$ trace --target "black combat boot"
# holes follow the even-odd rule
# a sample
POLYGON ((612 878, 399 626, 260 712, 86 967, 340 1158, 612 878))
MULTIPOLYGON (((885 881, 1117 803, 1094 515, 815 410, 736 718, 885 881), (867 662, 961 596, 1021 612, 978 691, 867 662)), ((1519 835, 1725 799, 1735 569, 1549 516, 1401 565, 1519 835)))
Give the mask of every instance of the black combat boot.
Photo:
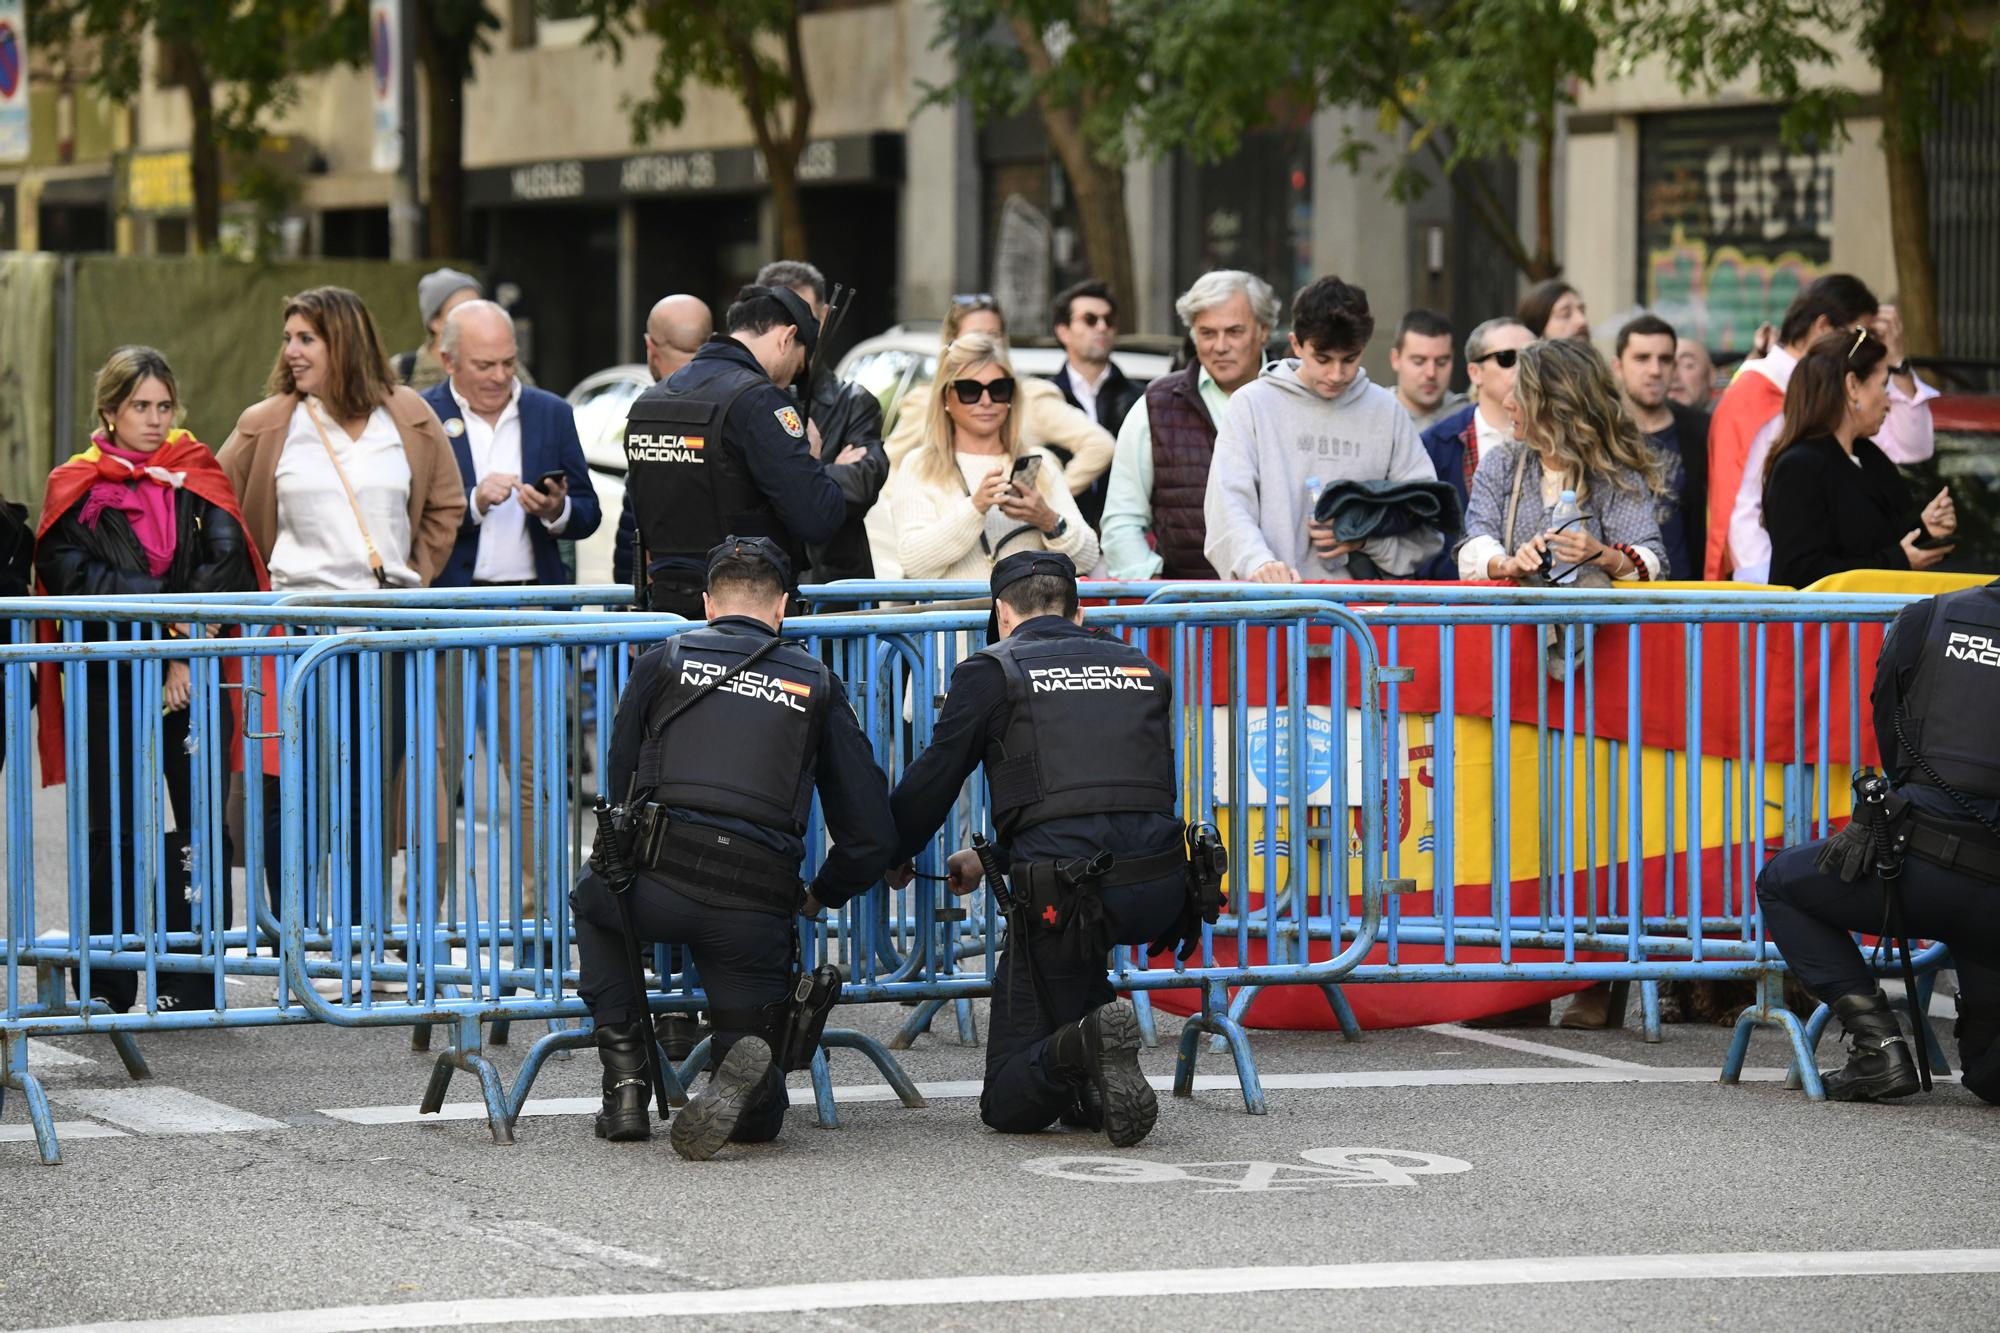
POLYGON ((1051 1072, 1089 1081, 1101 1111, 1102 1125, 1113 1147, 1130 1147, 1142 1141, 1155 1125, 1158 1112, 1157 1096, 1139 1068, 1137 1053, 1142 1042, 1136 1016, 1128 1004, 1114 1000, 1052 1034, 1048 1053, 1051 1072))
POLYGON ((1989 1103, 2000 1104, 2000 1004, 1973 1005, 1961 994, 1957 1000, 1959 1016, 1954 1026, 1960 1060, 1962 1086, 1989 1103))
POLYGON ((651 1139, 650 1086, 643 1042, 652 1036, 643 1020, 618 1024, 597 1026, 596 1035, 602 1067, 603 1108, 595 1118, 595 1132, 599 1138, 620 1142, 651 1139))
POLYGON ((667 1057, 677 1062, 686 1060, 700 1040, 710 1035, 711 1029, 699 1021, 697 1015, 681 1013, 660 1014, 655 1020, 655 1033, 667 1057))
POLYGON ((1839 1018, 1849 1043, 1849 1058, 1843 1069, 1822 1075, 1827 1098, 1836 1101, 1878 1101, 1910 1095, 1921 1089, 1915 1063, 1887 999, 1879 989, 1869 994, 1841 996, 1832 1002, 1833 1011, 1839 1018))
POLYGON ((1102 1103, 1095 1083, 1086 1077, 1075 1089, 1070 1105, 1059 1114, 1058 1121, 1065 1126, 1095 1132, 1103 1131, 1104 1126, 1102 1103))
POLYGON ((713 1157, 729 1139, 772 1068, 773 1058, 770 1047, 762 1038, 750 1036, 737 1040, 702 1091, 674 1116, 669 1137, 674 1151, 687 1160, 704 1161, 713 1157))

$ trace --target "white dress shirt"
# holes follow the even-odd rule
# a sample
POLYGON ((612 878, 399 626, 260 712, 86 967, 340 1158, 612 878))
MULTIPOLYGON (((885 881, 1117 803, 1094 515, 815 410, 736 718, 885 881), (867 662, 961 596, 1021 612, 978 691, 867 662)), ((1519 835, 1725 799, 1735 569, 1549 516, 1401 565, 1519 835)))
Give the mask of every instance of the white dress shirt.
POLYGON ((372 411, 359 438, 352 439, 318 406, 325 444, 303 399, 294 411, 276 468, 277 534, 268 564, 274 590, 375 590, 378 585, 369 564, 362 522, 382 561, 390 586, 417 587, 423 580, 411 564, 412 534, 408 508, 412 476, 400 434, 385 408, 372 411), (328 455, 329 444, 340 461, 338 471, 328 455), (355 494, 351 503, 341 474, 355 494))
MULTIPOLYGON (((526 526, 529 518, 516 493, 510 493, 506 500, 483 512, 468 494, 468 517, 480 532, 472 577, 478 583, 530 582, 537 578, 533 550, 526 526)), ((496 473, 515 475, 521 485, 532 485, 539 479, 522 476, 523 461, 519 407, 522 386, 518 378, 496 424, 473 411, 453 383, 449 389, 458 412, 472 465, 474 488, 485 478, 496 473)), ((555 521, 543 520, 544 529, 555 535, 563 533, 572 512, 568 497, 555 521)))
POLYGON ((1090 380, 1074 361, 1069 361, 1066 366, 1072 395, 1076 400, 1078 407, 1096 424, 1099 420, 1097 408, 1098 387, 1109 372, 1108 364, 1100 370, 1095 381, 1090 380))

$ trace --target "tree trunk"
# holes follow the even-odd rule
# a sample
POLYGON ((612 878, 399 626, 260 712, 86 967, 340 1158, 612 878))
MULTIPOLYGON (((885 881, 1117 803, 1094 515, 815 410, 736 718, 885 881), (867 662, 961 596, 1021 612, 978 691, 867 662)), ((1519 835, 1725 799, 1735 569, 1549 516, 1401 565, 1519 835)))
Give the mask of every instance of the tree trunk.
POLYGON ((1558 110, 1552 96, 1537 132, 1537 158, 1535 176, 1536 214, 1536 246, 1525 274, 1531 281, 1538 282, 1557 276, 1562 268, 1556 257, 1554 203, 1555 145, 1555 120, 1558 110))
POLYGON ((214 253, 219 247, 221 153, 216 139, 213 91, 206 66, 192 46, 175 42, 175 60, 185 72, 185 85, 191 113, 190 172, 193 199, 192 246, 197 253, 214 253))
POLYGON ((450 258, 462 255, 464 204, 463 136, 464 132, 464 87, 470 72, 472 46, 478 31, 475 21, 462 33, 440 31, 429 6, 420 3, 411 7, 416 19, 417 56, 423 71, 425 112, 428 134, 425 172, 427 193, 426 248, 430 257, 450 258))
POLYGON ((798 158, 786 151, 786 144, 773 144, 766 156, 766 172, 770 187, 776 228, 777 254, 783 258, 804 259, 807 255, 807 236, 798 179, 798 158))
MULTIPOLYGON (((1085 250, 1092 276, 1107 283, 1120 304, 1130 309, 1138 304, 1122 168, 1103 161, 1093 152, 1083 132, 1080 111, 1037 98, 1036 106, 1046 135, 1074 190, 1083 224, 1085 250)), ((1011 10, 1008 14, 1010 27, 1032 71, 1040 78, 1053 68, 1054 60, 1034 22, 1011 10)))
POLYGON ((1914 101, 1928 96, 1931 89, 1921 67, 1892 60, 1880 65, 1882 84, 1882 139, 1887 168, 1890 218, 1897 287, 1894 300, 1904 326, 1908 355, 1933 358, 1941 353, 1936 266, 1932 245, 1927 168, 1919 135, 1914 128, 1914 101))

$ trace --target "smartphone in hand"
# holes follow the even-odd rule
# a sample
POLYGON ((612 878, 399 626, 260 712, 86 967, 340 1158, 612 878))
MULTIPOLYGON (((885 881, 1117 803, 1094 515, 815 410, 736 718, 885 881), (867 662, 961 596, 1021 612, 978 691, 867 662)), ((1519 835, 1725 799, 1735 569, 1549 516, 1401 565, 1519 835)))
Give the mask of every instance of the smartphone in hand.
POLYGON ((567 484, 567 474, 563 470, 557 469, 543 474, 536 482, 537 489, 546 494, 552 492, 554 482, 567 484))
POLYGON ((1038 474, 1042 459, 1038 453, 1020 457, 1014 462, 1010 478, 1010 482, 1018 493, 1024 494, 1037 484, 1038 474))

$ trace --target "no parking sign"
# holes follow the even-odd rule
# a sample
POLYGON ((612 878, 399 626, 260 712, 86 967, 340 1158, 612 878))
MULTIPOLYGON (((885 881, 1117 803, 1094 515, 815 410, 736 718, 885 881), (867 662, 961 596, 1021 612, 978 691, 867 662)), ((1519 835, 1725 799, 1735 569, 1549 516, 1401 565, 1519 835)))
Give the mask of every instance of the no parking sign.
POLYGON ((22 0, 0 0, 0 161, 23 161, 29 157, 31 145, 28 94, 28 55, 26 29, 22 0))

